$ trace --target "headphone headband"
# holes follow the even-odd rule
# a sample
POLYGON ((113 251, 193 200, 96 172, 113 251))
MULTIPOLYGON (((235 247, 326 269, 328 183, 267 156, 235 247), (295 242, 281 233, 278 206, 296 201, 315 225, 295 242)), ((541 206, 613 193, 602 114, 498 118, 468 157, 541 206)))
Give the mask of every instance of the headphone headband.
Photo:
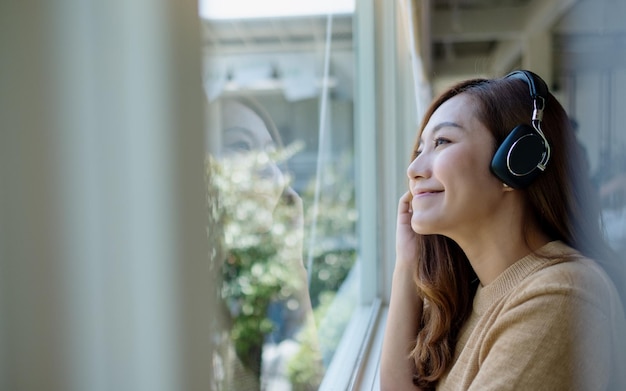
POLYGON ((545 107, 545 102, 548 95, 548 88, 544 80, 533 72, 526 70, 517 70, 519 71, 514 71, 508 74, 505 78, 514 78, 522 80, 528 85, 530 94, 533 101, 532 123, 534 128, 539 132, 541 136, 545 138, 541 130, 540 123, 543 117, 543 111, 545 107))
POLYGON ((520 79, 527 83, 529 90, 531 98, 535 99, 539 97, 545 102, 545 100, 548 95, 548 88, 545 82, 539 76, 532 72, 527 70, 518 70, 512 72, 505 76, 505 78, 515 78, 520 79))

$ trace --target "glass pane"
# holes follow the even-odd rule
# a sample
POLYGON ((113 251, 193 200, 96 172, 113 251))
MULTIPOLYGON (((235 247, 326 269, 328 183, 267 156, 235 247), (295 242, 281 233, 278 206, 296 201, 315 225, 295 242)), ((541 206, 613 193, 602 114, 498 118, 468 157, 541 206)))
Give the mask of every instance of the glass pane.
POLYGON ((220 228, 208 234, 215 250, 211 267, 220 270, 222 280, 214 290, 219 297, 218 330, 212 337, 216 389, 317 390, 358 300, 358 282, 354 266, 357 253, 353 102, 354 56, 352 42, 354 2, 335 1, 336 14, 322 14, 333 2, 314 0, 299 2, 298 8, 280 7, 281 14, 271 14, 272 6, 266 2, 256 16, 250 7, 255 2, 231 1, 234 11, 208 7, 226 2, 207 2, 200 6, 206 51, 204 81, 207 100, 208 135, 209 207, 220 228))
MULTIPOLYGON (((598 186, 601 201, 603 209, 603 217, 609 242, 619 255, 626 251, 626 156, 624 152, 626 148, 626 133, 623 129, 622 125, 626 119, 626 112, 622 109, 626 100, 626 94, 622 88, 614 88, 608 87, 606 99, 610 102, 609 109, 609 128, 601 133, 600 145, 598 155, 598 165, 592 177, 598 186)), ((626 85, 626 70, 612 72, 610 81, 606 84, 626 85)), ((626 291, 626 286, 622 285, 621 289, 626 291)), ((595 128, 601 130, 601 125, 595 128)))

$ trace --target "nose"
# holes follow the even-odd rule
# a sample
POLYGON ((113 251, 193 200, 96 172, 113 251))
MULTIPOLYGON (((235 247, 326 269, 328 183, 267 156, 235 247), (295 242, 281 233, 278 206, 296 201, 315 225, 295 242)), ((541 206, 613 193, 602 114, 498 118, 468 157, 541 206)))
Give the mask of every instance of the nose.
POLYGON ((257 172, 260 178, 271 180, 283 174, 275 163, 270 161, 258 168, 257 172))
POLYGON ((421 178, 426 178, 430 176, 430 159, 426 153, 421 153, 410 163, 407 169, 407 175, 410 180, 421 178))
POLYGON ((275 162, 268 162, 267 164, 257 170, 257 174, 259 178, 266 181, 271 182, 278 186, 283 186, 285 181, 284 175, 282 171, 275 162))

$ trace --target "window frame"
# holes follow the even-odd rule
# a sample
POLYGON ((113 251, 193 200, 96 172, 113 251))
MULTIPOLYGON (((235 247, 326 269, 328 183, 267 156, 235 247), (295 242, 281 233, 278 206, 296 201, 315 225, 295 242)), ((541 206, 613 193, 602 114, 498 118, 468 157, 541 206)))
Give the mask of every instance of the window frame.
POLYGON ((357 230, 360 242, 357 264, 359 268, 360 301, 345 331, 320 387, 320 391, 341 390, 378 390, 378 367, 395 258, 395 230, 398 198, 406 189, 405 172, 418 123, 423 111, 423 104, 431 99, 428 81, 423 78, 424 73, 418 55, 413 24, 406 22, 406 16, 414 14, 411 1, 389 3, 375 0, 357 0, 354 24, 356 70, 355 75, 355 155, 357 164, 356 189, 358 216, 357 230))

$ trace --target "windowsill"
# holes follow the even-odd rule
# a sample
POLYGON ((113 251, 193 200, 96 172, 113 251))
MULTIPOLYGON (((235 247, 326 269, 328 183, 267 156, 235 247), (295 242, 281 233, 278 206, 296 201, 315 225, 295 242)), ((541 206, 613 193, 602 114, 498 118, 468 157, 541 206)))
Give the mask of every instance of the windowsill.
POLYGON ((387 310, 381 307, 380 299, 376 299, 372 305, 362 306, 356 309, 346 329, 321 385, 319 391, 353 390, 366 391, 379 391, 379 378, 378 374, 379 362, 387 310))

